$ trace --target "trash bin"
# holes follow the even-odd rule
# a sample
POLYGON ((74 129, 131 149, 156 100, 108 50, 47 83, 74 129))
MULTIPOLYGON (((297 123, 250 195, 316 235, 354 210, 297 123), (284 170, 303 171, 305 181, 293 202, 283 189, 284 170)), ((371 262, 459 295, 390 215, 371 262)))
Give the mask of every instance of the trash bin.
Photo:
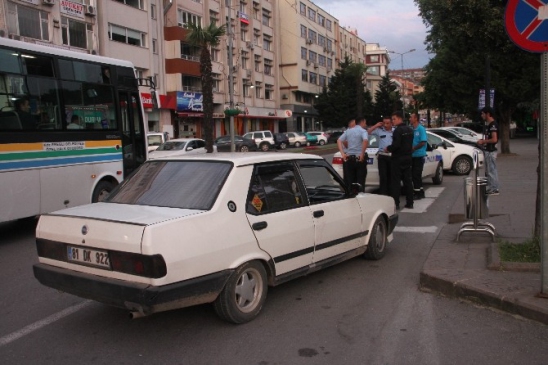
POLYGON ((466 219, 485 219, 489 217, 488 204, 488 197, 486 193, 487 183, 487 177, 476 177, 476 184, 474 187, 474 177, 466 177, 465 180, 464 190, 465 210, 466 219))

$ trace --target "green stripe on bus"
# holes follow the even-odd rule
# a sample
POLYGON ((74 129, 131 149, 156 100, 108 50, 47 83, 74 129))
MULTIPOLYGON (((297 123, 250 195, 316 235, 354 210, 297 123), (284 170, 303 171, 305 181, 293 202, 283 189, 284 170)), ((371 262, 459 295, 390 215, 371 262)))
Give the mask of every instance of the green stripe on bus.
POLYGON ((122 154, 122 150, 116 150, 111 147, 109 148, 88 149, 78 150, 56 151, 25 152, 20 152, 0 154, 0 161, 22 160, 64 157, 76 156, 91 155, 110 154, 117 153, 122 154))

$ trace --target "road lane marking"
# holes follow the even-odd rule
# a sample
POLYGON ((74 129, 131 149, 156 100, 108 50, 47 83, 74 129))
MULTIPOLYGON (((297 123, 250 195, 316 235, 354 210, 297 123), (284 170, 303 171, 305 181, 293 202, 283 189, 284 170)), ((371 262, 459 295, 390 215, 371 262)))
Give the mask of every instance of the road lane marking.
POLYGON ((413 209, 402 208, 402 212, 407 213, 425 213, 430 205, 434 202, 437 197, 439 197, 445 188, 443 187, 431 187, 425 190, 425 198, 419 200, 415 200, 413 209))
POLYGON ((413 227, 397 226, 394 228, 394 232, 415 233, 435 233, 439 227, 433 226, 413 227))
POLYGON ((29 325, 17 331, 2 337, 0 337, 0 346, 6 345, 25 336, 46 326, 53 323, 82 309, 92 303, 91 299, 65 309, 46 318, 29 325))

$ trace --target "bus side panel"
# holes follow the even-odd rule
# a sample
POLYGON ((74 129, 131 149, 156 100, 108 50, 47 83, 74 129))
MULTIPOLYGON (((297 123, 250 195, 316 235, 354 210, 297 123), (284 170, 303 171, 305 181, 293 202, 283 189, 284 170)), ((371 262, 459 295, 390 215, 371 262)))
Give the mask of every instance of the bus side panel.
POLYGON ((0 195, 0 222, 8 221, 21 218, 34 216, 40 214, 40 175, 39 170, 22 170, 18 171, 0 172, 0 185, 2 188, 2 192, 0 195))

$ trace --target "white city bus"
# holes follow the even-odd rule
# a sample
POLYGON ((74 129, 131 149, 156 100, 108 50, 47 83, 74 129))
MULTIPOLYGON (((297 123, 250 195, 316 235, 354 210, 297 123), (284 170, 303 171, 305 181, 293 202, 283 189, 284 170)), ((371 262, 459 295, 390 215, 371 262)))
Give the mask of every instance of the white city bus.
POLYGON ((133 66, 130 62, 86 54, 53 47, 0 38, 0 222, 34 216, 59 209, 102 200, 128 174, 146 160, 146 133, 138 86, 133 66))

